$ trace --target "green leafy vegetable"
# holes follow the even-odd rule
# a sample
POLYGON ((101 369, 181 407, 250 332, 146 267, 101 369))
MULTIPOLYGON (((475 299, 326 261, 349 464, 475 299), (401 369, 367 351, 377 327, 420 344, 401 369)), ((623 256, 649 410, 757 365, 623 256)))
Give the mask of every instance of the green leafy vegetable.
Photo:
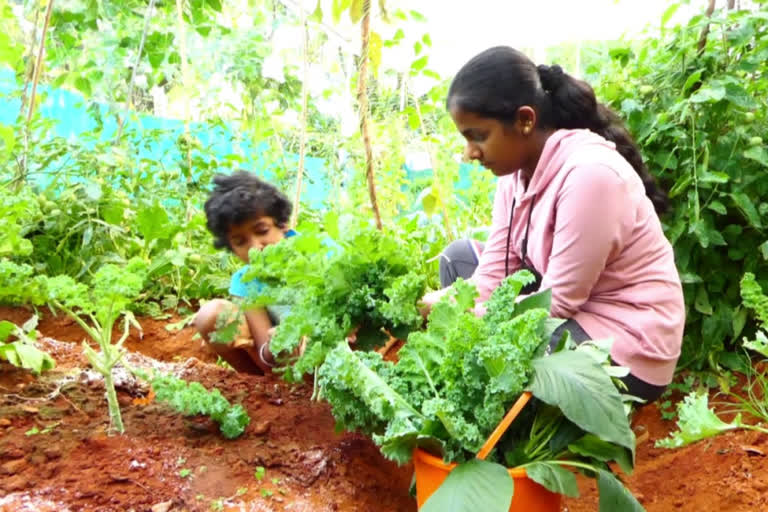
POLYGON ((37 374, 55 367, 55 361, 50 355, 34 346, 38 334, 35 329, 38 317, 34 316, 20 327, 8 321, 0 321, 0 359, 5 360, 17 367, 28 369, 37 374), (16 341, 8 341, 11 336, 15 337, 16 341))
POLYGON ((229 439, 238 438, 244 431, 246 426, 250 423, 250 419, 243 407, 239 404, 232 406, 221 394, 218 389, 208 390, 198 382, 188 382, 170 375, 156 375, 149 380, 156 396, 156 400, 167 403, 175 410, 187 416, 203 415, 208 416, 219 424, 220 430, 223 436, 229 439))
POLYGON ((252 301, 252 305, 291 304, 290 310, 277 327, 270 343, 270 349, 280 362, 288 363, 284 373, 289 380, 299 380, 306 374, 314 372, 331 350, 357 327, 357 344, 366 348, 381 345, 393 334, 404 337, 423 322, 416 304, 425 291, 425 279, 419 271, 420 257, 416 247, 408 241, 380 231, 358 220, 341 230, 332 218, 325 229, 330 233, 341 233, 336 241, 309 227, 299 235, 252 253, 250 269, 244 279, 257 278, 269 287, 252 301), (305 353, 294 360, 285 355, 294 353, 303 336, 307 341, 305 353))
POLYGON ((604 470, 600 470, 597 475, 599 495, 599 512, 612 512, 616 511, 629 512, 645 512, 644 508, 615 475, 608 471, 604 470))
MULTIPOLYGON (((634 439, 620 394, 610 378, 607 353, 602 345, 565 349, 550 356, 544 353, 553 329, 548 314, 550 294, 546 291, 517 302, 518 293, 531 276, 525 270, 507 278, 486 302, 487 314, 480 319, 471 312, 477 293, 473 286, 461 280, 431 309, 426 330, 413 332, 399 352, 397 364, 383 360, 378 353, 353 351, 345 344, 340 344, 328 354, 318 373, 320 396, 330 403, 339 429, 358 430, 371 436, 385 456, 402 464, 409 461, 416 446, 448 461, 461 463, 428 502, 429 510, 446 509, 446 503, 455 503, 450 510, 477 510, 483 482, 491 481, 490 471, 506 475, 501 461, 530 469, 531 477, 554 492, 575 495, 577 491, 573 475, 558 465, 573 465, 595 476, 613 460, 630 473, 634 463, 634 439), (531 389, 536 399, 518 416, 486 462, 477 461, 474 456, 525 388, 531 389)), ((506 511, 510 503, 507 499, 485 505, 482 510, 506 511)))
POLYGON ((576 478, 574 473, 553 462, 534 462, 525 466, 527 476, 534 481, 542 485, 550 491, 572 497, 578 497, 579 493, 576 478))
POLYGON ((505 511, 509 509, 514 490, 514 481, 505 468, 499 464, 475 459, 459 465, 454 470, 450 472, 445 481, 429 498, 420 509, 423 512, 442 512, 446 511, 457 512, 496 511, 505 511))
POLYGON ((620 445, 634 452, 635 438, 624 410, 621 397, 608 375, 592 357, 580 351, 558 352, 548 357, 536 359, 534 363, 535 372, 530 387, 536 397, 561 409, 566 417, 585 431, 592 433, 604 440, 620 445))
POLYGON ((726 431, 744 428, 768 432, 760 427, 742 423, 741 414, 737 414, 735 418, 729 423, 722 421, 708 405, 708 395, 703 392, 693 392, 686 396, 684 400, 678 403, 678 430, 665 439, 656 442, 656 447, 671 448, 678 448, 694 442, 714 436, 726 431))

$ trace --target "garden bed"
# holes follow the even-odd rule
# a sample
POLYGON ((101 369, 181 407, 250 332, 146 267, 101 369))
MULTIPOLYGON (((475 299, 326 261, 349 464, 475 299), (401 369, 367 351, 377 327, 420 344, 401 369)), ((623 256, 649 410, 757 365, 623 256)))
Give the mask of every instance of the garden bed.
MULTIPOLYGON (((242 375, 215 365, 216 358, 196 341, 190 328, 170 332, 164 327, 178 318, 161 321, 140 318, 145 336, 132 335, 125 345, 132 351, 128 361, 137 366, 152 366, 221 391, 231 402, 243 404, 252 420, 244 435, 234 440, 223 439, 215 424, 182 417, 160 403, 142 401, 147 389, 128 378, 117 383, 126 429, 125 436, 107 436, 108 419, 102 381, 89 369, 78 342, 85 337, 67 318, 46 316, 40 321, 41 345, 57 360, 57 368, 38 377, 4 364, 0 368, 0 511, 134 510, 175 511, 237 510, 250 511, 416 511, 415 501, 409 494, 412 470, 408 466, 400 468, 382 457, 373 443, 356 434, 337 434, 327 405, 310 400, 311 386, 289 386, 276 377, 242 375)), ((627 479, 628 486, 649 512, 720 510, 751 512, 768 509, 768 436, 739 430, 674 451, 654 448, 654 442, 674 430, 674 422, 663 421, 655 404, 637 414, 632 424, 639 441, 635 474, 627 479)), ((597 511, 597 494, 592 481, 581 479, 582 498, 565 500, 568 512, 597 511)), ((0 308, 0 318, 20 323, 31 315, 29 310, 0 308)))

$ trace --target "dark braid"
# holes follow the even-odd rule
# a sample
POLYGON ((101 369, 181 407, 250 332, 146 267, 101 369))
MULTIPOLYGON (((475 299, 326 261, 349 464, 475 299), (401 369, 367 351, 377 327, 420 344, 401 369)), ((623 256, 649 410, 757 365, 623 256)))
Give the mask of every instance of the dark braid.
POLYGON ((658 185, 648 170, 637 146, 621 119, 607 107, 597 101, 594 91, 590 85, 565 73, 560 66, 535 66, 531 60, 521 52, 508 47, 495 47, 481 53, 469 61, 456 75, 449 90, 447 104, 473 113, 507 122, 516 120, 518 108, 527 104, 536 108, 541 127, 557 129, 589 129, 615 144, 618 152, 632 165, 644 184, 646 193, 658 214, 665 213, 669 207, 667 195, 658 185))

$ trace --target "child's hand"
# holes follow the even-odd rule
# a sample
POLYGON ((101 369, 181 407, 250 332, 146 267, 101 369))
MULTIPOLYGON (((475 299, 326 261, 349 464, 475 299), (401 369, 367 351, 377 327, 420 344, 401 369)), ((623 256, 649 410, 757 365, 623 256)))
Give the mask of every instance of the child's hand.
POLYGON ((350 332, 347 336, 346 339, 348 343, 352 345, 356 343, 357 339, 357 331, 359 330, 359 326, 355 326, 350 332))

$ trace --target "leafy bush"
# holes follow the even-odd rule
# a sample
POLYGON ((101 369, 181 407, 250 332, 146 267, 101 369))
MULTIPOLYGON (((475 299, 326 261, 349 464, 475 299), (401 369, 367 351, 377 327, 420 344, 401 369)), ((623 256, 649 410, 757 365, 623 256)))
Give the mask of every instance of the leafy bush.
MULTIPOLYGON (((741 333, 747 321, 747 311, 740 305, 739 280, 746 270, 761 276, 768 271, 768 245, 765 234, 768 196, 768 153, 761 137, 768 131, 768 114, 765 110, 768 87, 768 33, 764 29, 768 13, 768 5, 762 4, 757 11, 715 11, 712 17, 696 16, 685 25, 666 29, 660 38, 649 38, 636 45, 614 47, 595 57, 586 72, 596 87, 598 97, 612 105, 627 121, 651 169, 671 196, 672 212, 662 219, 669 239, 673 244, 686 298, 687 320, 681 366, 697 369, 718 365, 719 357, 741 333), (701 39, 705 26, 709 26, 708 38, 701 39)), ((675 3, 665 16, 666 20, 677 7, 675 3)))

